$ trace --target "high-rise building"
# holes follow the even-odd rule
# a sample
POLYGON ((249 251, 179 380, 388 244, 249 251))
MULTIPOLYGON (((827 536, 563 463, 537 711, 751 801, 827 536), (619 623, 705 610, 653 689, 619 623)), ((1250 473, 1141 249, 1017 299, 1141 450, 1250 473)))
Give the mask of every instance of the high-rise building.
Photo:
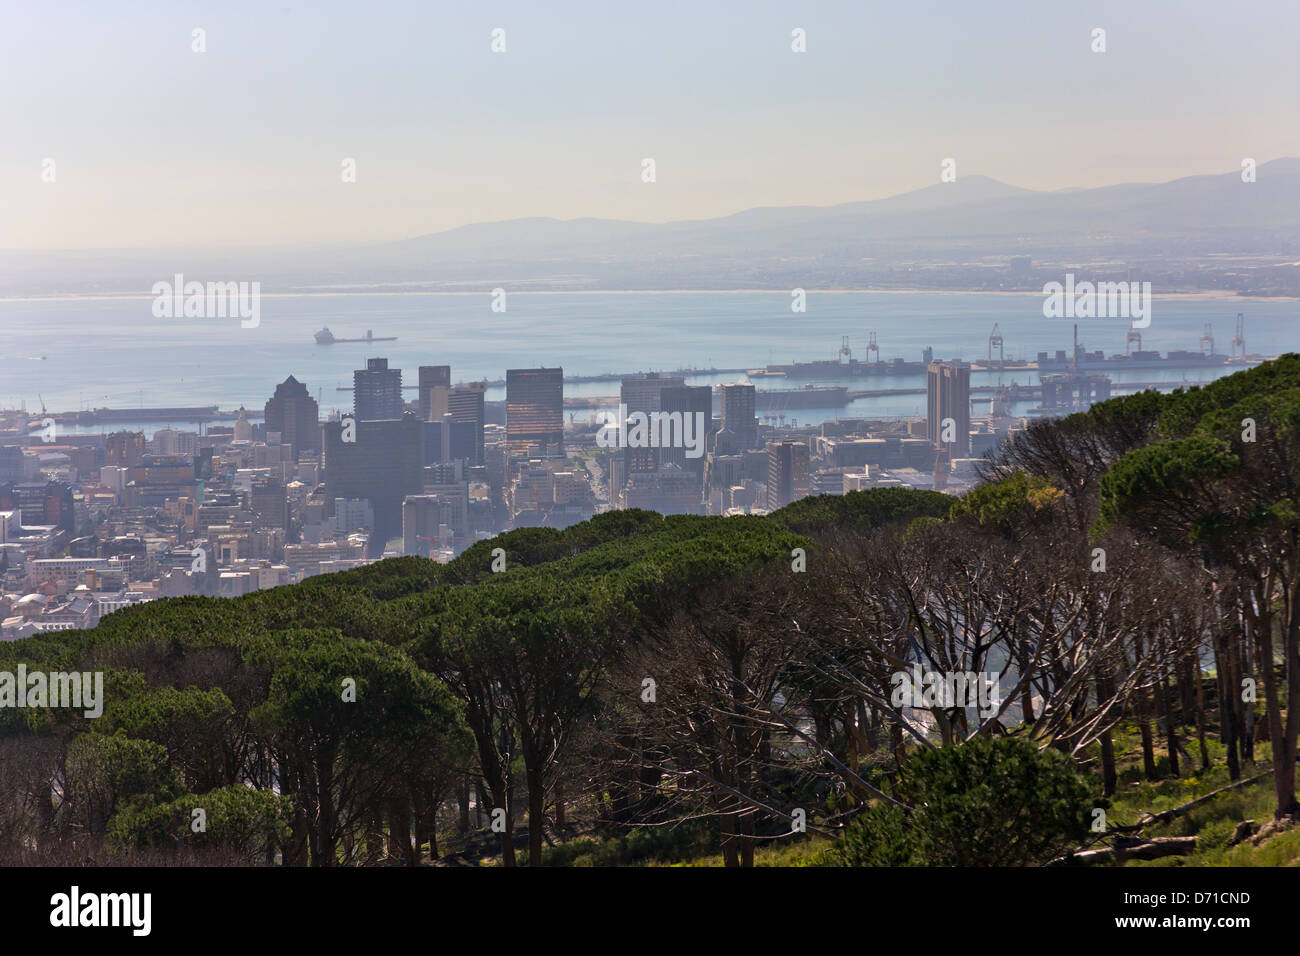
POLYGON ((149 444, 151 453, 162 455, 187 455, 192 456, 197 454, 199 437, 198 432, 189 432, 166 428, 155 431, 149 444))
POLYGON ((970 456, 970 367, 967 363, 951 361, 934 361, 927 366, 927 439, 935 449, 945 452, 948 460, 970 456))
POLYGON ((168 499, 197 498, 200 484, 194 473, 194 459, 188 456, 147 455, 130 470, 130 479, 125 488, 125 502, 128 507, 162 507, 168 499))
POLYGON ((58 481, 39 481, 35 482, 13 482, 0 485, 0 511, 22 511, 22 521, 28 525, 54 526, 71 534, 76 532, 75 503, 71 486, 58 481))
POLYGON ((321 431, 318 402, 309 394, 307 387, 292 375, 277 386, 274 395, 266 402, 264 410, 265 427, 268 434, 279 433, 281 443, 292 446, 294 461, 298 460, 303 453, 313 456, 319 454, 321 447, 321 431))
POLYGON ((756 415, 756 390, 752 384, 736 383, 720 385, 721 401, 721 427, 734 437, 736 452, 755 448, 758 444, 758 425, 756 415))
POLYGON ((22 448, 17 445, 0 446, 0 482, 20 481, 23 476, 23 457, 22 448))
POLYGON ((449 365, 420 366, 418 371, 419 413, 420 420, 441 422, 443 414, 448 411, 447 400, 451 385, 451 374, 449 365))
POLYGON ((266 528, 288 529, 288 507, 285 487, 277 483, 263 482, 252 485, 249 494, 249 511, 256 515, 260 526, 266 528))
POLYGON ((508 369, 506 375, 507 407, 507 441, 511 455, 518 457, 563 457, 563 369, 558 368, 508 369))
POLYGON ((413 414, 402 418, 381 421, 359 420, 355 423, 355 441, 344 442, 341 421, 326 422, 324 428, 324 479, 329 502, 339 498, 368 500, 374 512, 374 527, 369 544, 370 556, 380 556, 387 541, 402 536, 402 502, 405 496, 423 493, 423 423, 413 414))
POLYGON ((706 458, 704 454, 708 446, 708 440, 713 431, 712 402, 712 388, 708 386, 675 385, 666 387, 660 393, 661 409, 669 414, 681 413, 684 422, 691 415, 693 422, 701 424, 702 428, 693 427, 692 436, 698 436, 700 455, 688 454, 688 448, 675 446, 661 451, 660 464, 675 464, 694 473, 702 484, 706 458))
POLYGON ((121 431, 109 434, 105 440, 105 463, 112 466, 129 467, 139 464, 141 459, 145 453, 145 440, 143 432, 131 432, 121 431))
POLYGON ((435 495, 408 495, 402 502, 402 517, 403 554, 429 557, 437 545, 449 545, 453 535, 453 503, 443 496, 435 495))
POLYGON ((769 510, 775 510, 808 495, 810 491, 810 471, 809 448, 806 442, 790 441, 767 443, 768 466, 767 485, 767 506, 769 510))
POLYGON ((354 410, 357 421, 373 421, 396 420, 402 418, 403 406, 401 395, 401 369, 388 369, 388 360, 384 358, 367 359, 367 369, 354 371, 354 410))
POLYGON ((471 426, 469 432, 471 447, 462 454, 462 449, 457 447, 458 429, 452 428, 452 456, 464 458, 472 464, 477 465, 484 464, 485 393, 486 382, 476 382, 457 386, 451 389, 448 396, 448 410, 454 424, 467 423, 471 426))
POLYGON ((624 506, 629 509, 642 509, 656 511, 663 514, 698 513, 701 505, 701 490, 694 473, 669 464, 653 472, 639 472, 628 476, 623 495, 624 506))
MULTIPOLYGON (((684 379, 679 377, 662 377, 656 372, 621 379, 620 402, 628 416, 639 413, 648 417, 663 412, 662 393, 667 388, 680 388, 684 386, 684 379)), ((625 444, 623 451, 626 477, 638 472, 652 472, 656 471, 669 448, 649 447, 634 447, 625 444)), ((622 422, 623 427, 626 435, 627 422, 622 422)))
POLYGON ((374 511, 368 500, 337 498, 333 502, 334 514, 332 526, 334 531, 344 534, 350 534, 357 531, 374 529, 374 511))

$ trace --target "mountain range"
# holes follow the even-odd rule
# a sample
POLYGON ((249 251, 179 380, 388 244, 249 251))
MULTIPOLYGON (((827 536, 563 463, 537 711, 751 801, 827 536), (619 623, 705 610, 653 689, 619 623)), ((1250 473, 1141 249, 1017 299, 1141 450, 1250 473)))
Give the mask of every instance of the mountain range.
MULTIPOLYGON (((265 292, 398 287, 417 291, 482 290, 509 281, 515 288, 590 289, 856 287, 916 282, 917 287, 986 288, 975 272, 963 277, 958 270, 1003 265, 1016 255, 1047 264, 1123 263, 1183 276, 1205 267, 1219 272, 1211 287, 1222 288, 1226 259, 1257 259, 1268 268, 1265 284, 1272 288, 1282 266, 1300 259, 1300 158, 1282 158, 1257 166, 1254 182, 1244 182, 1241 171, 1187 177, 1164 183, 1133 183, 1086 189, 1029 190, 974 174, 888 198, 826 206, 757 207, 718 218, 657 223, 591 218, 530 218, 472 224, 402 240, 318 249, 254 249, 229 251, 129 250, 0 254, 0 296, 82 293, 140 294, 182 264, 187 275, 261 278, 265 292)), ((1290 268, 1275 295, 1299 281, 1290 268)))

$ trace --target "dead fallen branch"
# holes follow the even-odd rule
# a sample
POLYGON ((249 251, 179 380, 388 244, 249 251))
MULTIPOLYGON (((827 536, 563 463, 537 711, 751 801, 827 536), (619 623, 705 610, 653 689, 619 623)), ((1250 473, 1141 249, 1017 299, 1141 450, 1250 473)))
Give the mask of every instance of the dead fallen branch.
POLYGON ((1168 822, 1221 794, 1256 783, 1272 776, 1271 771, 1266 771, 1255 776, 1215 790, 1178 807, 1172 808, 1155 814, 1143 813, 1137 822, 1137 828, 1141 829, 1154 824, 1168 822))
POLYGON ((1158 837, 1147 839, 1123 837, 1117 837, 1115 847, 1081 851, 1073 855, 1073 860, 1083 863, 1089 863, 1110 860, 1121 862, 1132 859, 1147 860, 1176 855, 1186 855, 1195 851, 1198 837, 1194 836, 1184 837, 1158 837))

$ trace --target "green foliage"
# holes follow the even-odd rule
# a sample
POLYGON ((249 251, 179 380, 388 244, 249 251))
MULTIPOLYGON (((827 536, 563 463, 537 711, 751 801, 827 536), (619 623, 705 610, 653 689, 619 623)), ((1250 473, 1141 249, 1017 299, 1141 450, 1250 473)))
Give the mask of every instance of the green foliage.
POLYGON ((292 808, 289 798, 268 790, 257 790, 241 784, 212 790, 200 795, 188 793, 166 803, 121 811, 114 816, 108 827, 108 838, 115 846, 136 848, 189 846, 224 850, 252 863, 265 858, 269 849, 288 837, 292 808), (196 808, 203 811, 202 828, 196 832, 196 808))
POLYGON ((107 728, 122 728, 129 736, 157 742, 166 749, 172 762, 184 770, 188 785, 203 787, 215 785, 224 773, 221 763, 225 740, 223 728, 236 717, 234 704, 219 687, 204 691, 193 687, 183 690, 171 687, 163 687, 156 690, 141 689, 136 693, 111 698, 104 717, 107 728))
POLYGON ((1241 462, 1225 441, 1199 435, 1137 449, 1116 462, 1101 480, 1100 498, 1101 517, 1104 522, 1135 515, 1149 505, 1159 505, 1176 498, 1194 498, 1208 482, 1232 474, 1241 462))
POLYGON ((770 520, 802 535, 835 530, 862 533, 899 521, 920 517, 945 517, 952 503, 952 497, 939 492, 898 488, 881 488, 851 492, 841 495, 821 495, 801 499, 773 513, 770 520))
POLYGON ((839 840, 826 851, 826 863, 837 866, 866 867, 893 867, 925 864, 922 843, 915 829, 909 825, 904 811, 893 804, 881 802, 866 808, 847 828, 839 840))
POLYGON ((418 745, 423 739, 450 731, 459 724, 459 706, 440 682, 418 668, 404 652, 378 643, 349 639, 332 630, 301 630, 266 636, 249 647, 249 663, 270 673, 266 700, 251 711, 252 720, 294 757, 309 762, 325 760, 343 751, 364 764, 376 754, 418 745), (344 700, 344 694, 355 690, 355 700, 344 700))
POLYGON ((68 746, 65 797, 92 832, 100 832, 119 807, 140 808, 171 800, 184 790, 181 774, 169 764, 166 748, 152 742, 131 738, 120 730, 114 734, 88 733, 78 737, 68 746))
POLYGON ((574 840, 548 848, 543 854, 543 863, 547 866, 599 867, 682 863, 693 859, 707 852, 716 840, 716 829, 698 821, 672 826, 636 828, 625 834, 600 840, 586 839, 574 840))
POLYGON ((899 865, 964 866, 1041 865, 1067 852, 1086 840, 1092 805, 1086 781, 1062 755, 1016 738, 978 737, 960 745, 918 751, 902 766, 897 795, 913 809, 905 813, 895 806, 881 803, 869 809, 850 825, 843 839, 828 852, 831 862, 850 866, 899 865))
POLYGON ((952 521, 969 520, 983 527, 997 530, 1006 534, 1032 525, 1035 517, 1063 497, 1063 493, 1045 480, 1020 471, 1005 479, 980 485, 952 503, 949 516, 952 521))

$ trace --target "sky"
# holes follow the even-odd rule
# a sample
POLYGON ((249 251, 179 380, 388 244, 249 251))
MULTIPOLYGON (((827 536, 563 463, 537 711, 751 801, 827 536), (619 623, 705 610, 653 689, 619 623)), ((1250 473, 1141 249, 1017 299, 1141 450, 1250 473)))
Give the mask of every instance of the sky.
POLYGON ((436 232, 469 223, 535 216, 663 221, 714 217, 761 205, 830 204, 886 197, 939 182, 942 161, 953 158, 957 175, 982 174, 1030 189, 1085 187, 1238 170, 1242 160, 1300 156, 1299 1, 1123 0, 1119 2, 856 0, 799 3, 752 0, 369 2, 230 0, 215 3, 0 0, 0 250, 163 248, 374 242, 436 232), (806 31, 806 53, 791 51, 794 29, 806 31), (1096 28, 1105 29, 1106 52, 1092 52, 1096 28), (505 52, 492 52, 493 29, 504 30, 505 52), (655 160, 655 182, 642 181, 645 158, 655 160), (346 159, 355 160, 355 182, 342 181, 346 159), (193 52, 195 29, 204 30, 205 52, 193 52))

